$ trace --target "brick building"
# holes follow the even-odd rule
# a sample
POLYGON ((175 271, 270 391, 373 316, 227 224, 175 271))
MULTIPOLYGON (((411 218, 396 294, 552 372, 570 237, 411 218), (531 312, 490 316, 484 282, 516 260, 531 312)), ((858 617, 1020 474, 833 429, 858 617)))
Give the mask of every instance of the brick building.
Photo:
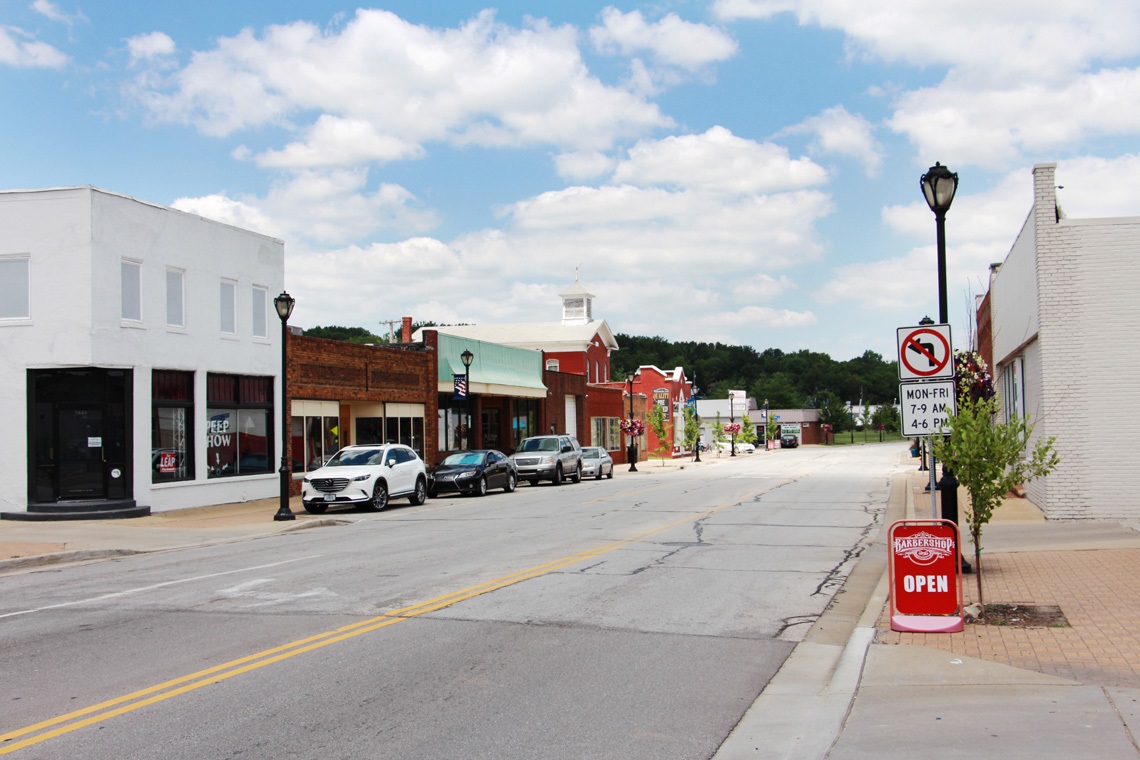
MULTIPOLYGON (((1140 507, 1134 497, 1130 474, 1140 455, 1140 443, 1128 435, 1088 434, 1088 422, 1102 419, 1106 408, 1124 413, 1140 405, 1140 388, 1135 379, 1140 370, 1140 355, 1135 350, 1135 326, 1140 319, 1140 218, 1066 219, 1057 206, 1055 163, 1034 166, 1033 208, 1004 262, 992 269, 987 300, 995 381, 1005 416, 1028 414, 1036 438, 1055 436, 1060 465, 1052 475, 1027 484, 1027 496, 1051 518, 1140 519, 1140 507)), ((978 314, 979 331, 984 330, 986 315, 978 314)))

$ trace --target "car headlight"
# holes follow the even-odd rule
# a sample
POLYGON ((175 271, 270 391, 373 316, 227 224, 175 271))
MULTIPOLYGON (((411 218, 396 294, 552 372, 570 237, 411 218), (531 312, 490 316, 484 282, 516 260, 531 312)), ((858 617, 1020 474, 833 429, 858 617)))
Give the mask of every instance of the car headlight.
POLYGON ((477 472, 474 470, 465 470, 457 473, 456 478, 470 478, 476 476, 477 472))
POLYGON ((550 464, 554 462, 554 457, 549 455, 540 457, 540 462, 543 464, 550 464))
POLYGON ((302 483, 307 484, 311 483, 311 482, 308 476, 306 476, 302 478, 302 483))
POLYGON ((364 474, 353 477, 353 482, 365 481, 370 479, 373 476, 369 474, 364 474))

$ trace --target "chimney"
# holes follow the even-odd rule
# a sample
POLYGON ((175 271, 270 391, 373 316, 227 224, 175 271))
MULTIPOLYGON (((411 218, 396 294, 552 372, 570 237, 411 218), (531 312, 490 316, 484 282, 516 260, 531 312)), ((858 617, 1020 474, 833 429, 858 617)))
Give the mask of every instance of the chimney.
POLYGON ((407 344, 412 342, 412 317, 408 316, 402 317, 402 323, 401 342, 407 344))

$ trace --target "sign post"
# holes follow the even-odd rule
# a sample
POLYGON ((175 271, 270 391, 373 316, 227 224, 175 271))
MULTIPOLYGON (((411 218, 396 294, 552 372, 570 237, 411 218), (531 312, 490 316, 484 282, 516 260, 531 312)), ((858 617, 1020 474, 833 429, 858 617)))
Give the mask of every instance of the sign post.
POLYGON ((958 528, 952 520, 899 520, 890 526, 888 537, 890 556, 890 609, 891 630, 903 632, 942 633, 958 632, 964 629, 962 588, 960 583, 961 563, 958 528))

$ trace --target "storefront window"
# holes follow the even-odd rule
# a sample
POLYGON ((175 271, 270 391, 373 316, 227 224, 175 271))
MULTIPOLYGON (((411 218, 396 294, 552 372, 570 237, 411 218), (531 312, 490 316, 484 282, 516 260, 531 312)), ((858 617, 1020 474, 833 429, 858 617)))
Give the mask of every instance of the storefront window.
POLYGON ((268 473, 272 471, 273 457, 270 419, 273 411, 272 394, 273 378, 214 374, 208 374, 207 470, 210 478, 268 473))
POLYGON ((514 450, 522 439, 537 434, 537 401, 533 399, 511 399, 512 435, 513 440, 509 442, 508 452, 514 450))
POLYGON ((593 445, 603 447, 608 451, 617 451, 623 447, 619 419, 615 417, 594 417, 593 422, 593 445))
POLYGON ((362 444, 381 444, 386 442, 384 438, 384 421, 382 417, 361 417, 356 419, 357 443, 362 444))
POLYGON ((152 449, 151 464, 152 482, 157 483, 190 480, 194 479, 193 415, 194 411, 193 392, 194 373, 190 372, 154 370, 152 374, 152 449))

